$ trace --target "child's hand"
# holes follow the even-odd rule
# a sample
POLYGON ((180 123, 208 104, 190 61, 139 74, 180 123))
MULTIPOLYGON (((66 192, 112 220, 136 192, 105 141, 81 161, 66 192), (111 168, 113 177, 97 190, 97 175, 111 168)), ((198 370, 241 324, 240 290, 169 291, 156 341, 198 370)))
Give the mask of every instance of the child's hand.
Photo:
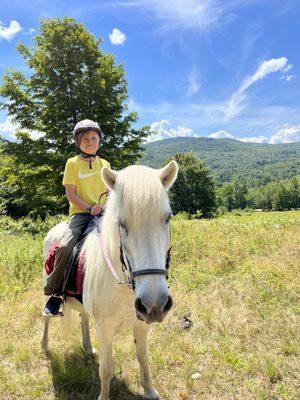
POLYGON ((103 209, 101 205, 93 205, 91 209, 91 213, 90 214, 94 216, 95 216, 99 215, 102 210, 103 209))

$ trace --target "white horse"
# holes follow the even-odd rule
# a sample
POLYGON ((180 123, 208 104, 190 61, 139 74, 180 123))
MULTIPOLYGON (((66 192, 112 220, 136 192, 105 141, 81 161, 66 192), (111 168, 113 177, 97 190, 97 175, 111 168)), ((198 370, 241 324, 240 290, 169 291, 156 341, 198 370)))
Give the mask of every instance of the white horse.
MULTIPOLYGON (((173 161, 158 171, 144 166, 131 166, 119 172, 104 167, 101 172, 103 180, 111 192, 106 207, 101 229, 105 249, 119 277, 125 277, 120 260, 120 244, 122 244, 124 263, 134 282, 135 289, 119 284, 109 269, 100 244, 97 229, 93 230, 86 239, 82 250, 85 254, 85 274, 83 288, 83 305, 71 296, 67 298, 66 307, 70 307, 80 312, 84 348, 89 352, 93 352, 89 331, 89 315, 94 318, 97 335, 100 343, 100 366, 101 392, 98 400, 108 400, 110 382, 113 375, 112 350, 113 338, 120 330, 129 326, 133 327, 137 356, 140 365, 141 381, 144 391, 144 399, 158 399, 158 393, 152 385, 149 367, 147 340, 150 329, 150 323, 162 321, 172 306, 172 299, 168 291, 165 271, 170 243, 170 234, 169 221, 171 213, 167 192, 177 177, 178 165, 173 161)), ((59 239, 65 225, 61 223, 49 231, 44 244, 44 254, 46 257, 50 245, 59 239)), ((44 318, 44 327, 41 343, 42 350, 48 350, 48 336, 49 318, 44 318)))

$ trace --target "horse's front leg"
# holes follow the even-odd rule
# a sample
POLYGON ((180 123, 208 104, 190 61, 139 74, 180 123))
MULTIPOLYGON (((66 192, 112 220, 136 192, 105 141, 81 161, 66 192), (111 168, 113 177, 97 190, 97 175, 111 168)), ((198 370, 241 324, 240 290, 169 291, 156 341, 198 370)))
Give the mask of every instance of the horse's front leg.
POLYGON ((101 392, 98 400, 109 400, 109 392, 110 382, 112 378, 113 374, 112 350, 113 338, 115 333, 114 329, 110 326, 104 323, 100 325, 96 323, 96 329, 100 347, 100 361, 99 372, 101 383, 101 392))
POLYGON ((133 328, 136 346, 136 350, 138 361, 140 366, 141 378, 141 384, 144 389, 144 394, 143 398, 149 400, 159 400, 158 392, 154 388, 152 384, 149 366, 149 360, 147 340, 150 331, 150 327, 144 323, 136 323, 133 328))
POLYGON ((83 312, 81 314, 81 323, 82 339, 82 343, 83 347, 88 354, 92 354, 97 352, 95 350, 92 346, 90 335, 89 321, 89 317, 87 313, 83 312))

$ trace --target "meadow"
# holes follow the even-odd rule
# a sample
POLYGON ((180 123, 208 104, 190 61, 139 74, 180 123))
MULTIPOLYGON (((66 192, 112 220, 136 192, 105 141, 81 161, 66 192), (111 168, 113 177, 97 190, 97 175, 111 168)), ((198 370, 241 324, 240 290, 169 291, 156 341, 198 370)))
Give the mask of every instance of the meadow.
MULTIPOLYGON (((188 220, 179 216, 172 221, 172 234, 173 248, 171 266, 170 290, 174 299, 174 306, 164 323, 155 325, 149 342, 153 380, 162 400, 294 400, 300 399, 299 325, 300 212, 234 213, 210 220, 188 220)), ((25 219, 23 225, 2 217, 0 221, 1 240, 0 252, 0 400, 22 399, 93 400, 99 395, 98 359, 86 356, 81 346, 79 322, 70 337, 62 337, 58 320, 53 321, 50 331, 50 350, 47 355, 40 352, 39 343, 42 322, 40 316, 43 303, 42 284, 42 243, 44 232, 59 219, 34 224, 25 219)), ((111 400, 142 400, 138 366, 131 332, 125 332, 117 338, 114 347, 115 375, 111 387, 111 400)), ((94 334, 93 343, 98 347, 94 334)))

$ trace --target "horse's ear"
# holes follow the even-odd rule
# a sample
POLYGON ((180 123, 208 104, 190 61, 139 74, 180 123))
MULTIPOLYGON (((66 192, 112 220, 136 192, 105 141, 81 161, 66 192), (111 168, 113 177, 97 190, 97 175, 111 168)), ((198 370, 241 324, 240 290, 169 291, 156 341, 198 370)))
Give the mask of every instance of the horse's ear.
POLYGON ((173 159, 172 161, 168 163, 165 167, 160 170, 159 171, 159 176, 162 183, 165 188, 168 189, 170 188, 176 179, 177 177, 178 169, 178 165, 173 159))
POLYGON ((101 171, 101 175, 103 180, 105 184, 108 189, 113 190, 116 182, 117 176, 117 172, 109 168, 104 166, 101 171))

